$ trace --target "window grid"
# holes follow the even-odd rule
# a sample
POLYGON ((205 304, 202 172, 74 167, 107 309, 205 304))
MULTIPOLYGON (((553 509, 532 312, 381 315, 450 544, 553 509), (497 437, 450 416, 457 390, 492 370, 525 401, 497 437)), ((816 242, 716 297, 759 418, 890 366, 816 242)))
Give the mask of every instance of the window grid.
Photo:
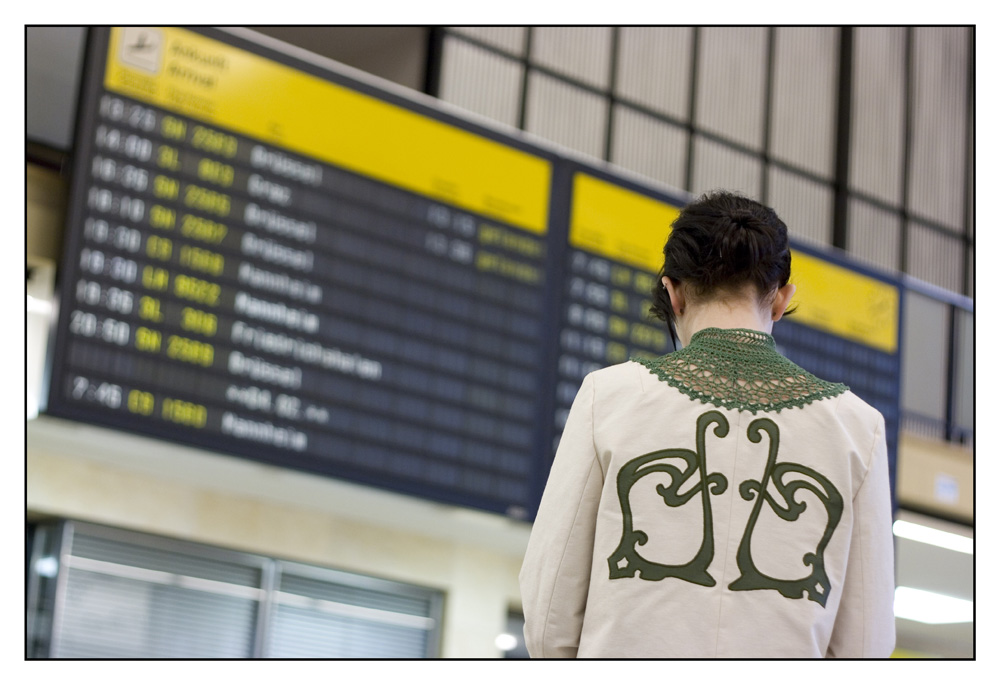
POLYGON ((442 66, 438 88, 442 99, 476 113, 512 127, 518 126, 520 113, 519 104, 524 68, 517 60, 504 58, 452 37, 446 37, 442 47, 442 66), (476 87, 468 87, 469 82, 477 83, 476 87))
MULTIPOLYGON (((905 222, 911 213, 905 189, 911 184, 908 178, 901 183, 904 196, 898 204, 848 184, 845 179, 831 179, 803 165, 773 158, 772 141, 774 114, 770 109, 774 96, 772 84, 774 80, 775 28, 768 29, 764 107, 768 108, 762 149, 699 125, 695 110, 704 103, 692 103, 684 117, 669 114, 665 110, 640 101, 615 84, 628 82, 619 71, 622 61, 623 42, 635 29, 613 27, 610 41, 608 86, 603 88, 538 62, 532 55, 534 27, 526 27, 522 51, 519 55, 484 40, 467 26, 460 29, 444 28, 445 34, 524 66, 523 81, 519 105, 522 112, 518 126, 523 129, 528 95, 527 83, 532 72, 541 74, 606 100, 608 114, 605 121, 603 161, 615 161, 615 109, 626 109, 686 132, 692 143, 694 137, 723 145, 743 155, 758 156, 765 167, 759 181, 759 198, 765 202, 771 202, 767 188, 771 165, 785 172, 798 175, 812 182, 846 187, 849 200, 864 202, 879 209, 894 212, 905 222)), ((904 139, 912 138, 915 70, 913 54, 913 30, 908 27, 905 31, 904 97, 905 121, 904 139)), ((921 227, 963 239, 966 247, 972 247, 971 210, 967 207, 964 213, 962 230, 925 216, 920 217, 921 227)), ((691 40, 686 43, 690 51, 688 76, 692 92, 697 90, 703 40, 701 27, 693 27, 691 40)), ((972 71, 974 50, 968 49, 969 86, 966 90, 966 110, 974 97, 972 71)), ((850 78, 833 99, 855 100, 850 78)), ((971 176, 971 142, 966 147, 965 188, 969 187, 971 176)), ((900 263, 906 273, 906 236, 900 240, 900 263)), ((880 31, 886 27, 843 28, 849 32, 880 31)), ((904 172, 913 151, 904 148, 901 161, 904 172)), ((692 171, 685 174, 685 189, 693 186, 692 171)), ((685 167, 692 170, 691 156, 696 153, 688 151, 685 167)), ((852 57, 857 57, 862 48, 855 40, 852 57)), ((856 123, 859 115, 856 109, 849 114, 856 123)), ((786 28, 781 30, 787 39, 792 29, 786 28)), ((971 140, 971 131, 966 131, 966 140, 971 140)), ((859 75, 853 80, 862 80, 865 75, 859 75)), ((973 29, 966 28, 971 38, 973 29)), ((869 83, 868 90, 876 88, 869 83)))

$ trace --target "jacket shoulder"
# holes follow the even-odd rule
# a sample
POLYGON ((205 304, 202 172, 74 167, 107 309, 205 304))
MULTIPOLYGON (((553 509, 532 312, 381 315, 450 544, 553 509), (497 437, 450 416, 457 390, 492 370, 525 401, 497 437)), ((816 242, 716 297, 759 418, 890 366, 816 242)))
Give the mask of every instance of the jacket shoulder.
POLYGON ((885 420, 881 412, 848 389, 842 396, 837 404, 837 414, 842 420, 856 422, 870 429, 876 427, 885 420))
POLYGON ((633 361, 628 361, 612 365, 589 373, 586 378, 597 389, 608 391, 625 390, 640 391, 644 388, 647 378, 655 382, 656 378, 644 367, 633 361))

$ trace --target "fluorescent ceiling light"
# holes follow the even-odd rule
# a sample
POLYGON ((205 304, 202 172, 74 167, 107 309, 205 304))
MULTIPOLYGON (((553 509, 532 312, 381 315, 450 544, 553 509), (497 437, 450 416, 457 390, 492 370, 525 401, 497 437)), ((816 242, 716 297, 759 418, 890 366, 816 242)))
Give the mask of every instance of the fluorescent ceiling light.
POLYGON ((973 622, 973 602, 928 591, 901 586, 895 589, 894 613, 896 617, 930 624, 957 623, 973 622))
POLYGON ((893 533, 898 537, 933 545, 952 550, 969 554, 973 554, 973 538, 947 532, 937 529, 902 520, 896 520, 893 525, 893 533))
POLYGON ((53 556, 47 556, 38 559, 35 564, 35 569, 38 575, 49 578, 52 578, 56 576, 58 571, 58 561, 53 556))
POLYGON ((502 633, 496 637, 495 642, 496 647, 502 651, 507 652, 512 650, 517 646, 518 642, 517 638, 515 636, 508 633, 502 633))
POLYGON ((27 311, 29 312, 41 314, 48 314, 52 311, 52 306, 51 302, 28 295, 27 296, 27 311))

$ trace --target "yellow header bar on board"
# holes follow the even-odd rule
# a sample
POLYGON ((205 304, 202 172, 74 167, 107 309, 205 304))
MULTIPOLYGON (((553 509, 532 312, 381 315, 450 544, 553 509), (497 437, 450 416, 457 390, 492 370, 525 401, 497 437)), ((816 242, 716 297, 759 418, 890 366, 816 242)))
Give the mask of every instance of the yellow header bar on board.
POLYGON ((179 28, 112 28, 104 86, 108 89, 233 131, 540 234, 547 230, 552 168, 549 161, 204 36, 179 28))
MULTIPOLYGON (((799 307, 792 320, 891 353, 898 349, 899 291, 894 286, 793 249, 791 282, 798 286, 792 304, 799 307)), ((570 245, 655 273, 662 267, 662 247, 670 234, 670 226, 680 212, 679 208, 582 173, 574 175, 569 237, 570 245)))
POLYGON ((793 250, 791 282, 798 287, 791 304, 799 306, 791 320, 894 354, 898 347, 899 290, 894 286, 824 260, 793 250))
POLYGON ((680 212, 679 208, 582 173, 574 175, 569 234, 569 242, 573 246, 655 273, 662 267, 663 247, 670 232, 670 226, 680 212))

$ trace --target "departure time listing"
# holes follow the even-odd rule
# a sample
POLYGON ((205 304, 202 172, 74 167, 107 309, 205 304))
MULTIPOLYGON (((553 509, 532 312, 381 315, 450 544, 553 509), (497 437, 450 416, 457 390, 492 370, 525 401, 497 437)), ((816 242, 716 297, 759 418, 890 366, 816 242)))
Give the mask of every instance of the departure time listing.
POLYGON ((228 441, 331 460, 351 473, 386 472, 506 501, 526 502, 539 407, 543 294, 548 256, 544 239, 534 233, 104 90, 79 165, 87 176, 71 269, 70 305, 62 320, 68 333, 60 399, 94 414, 123 417, 121 424, 163 435, 179 427, 186 441, 213 446, 228 441))

